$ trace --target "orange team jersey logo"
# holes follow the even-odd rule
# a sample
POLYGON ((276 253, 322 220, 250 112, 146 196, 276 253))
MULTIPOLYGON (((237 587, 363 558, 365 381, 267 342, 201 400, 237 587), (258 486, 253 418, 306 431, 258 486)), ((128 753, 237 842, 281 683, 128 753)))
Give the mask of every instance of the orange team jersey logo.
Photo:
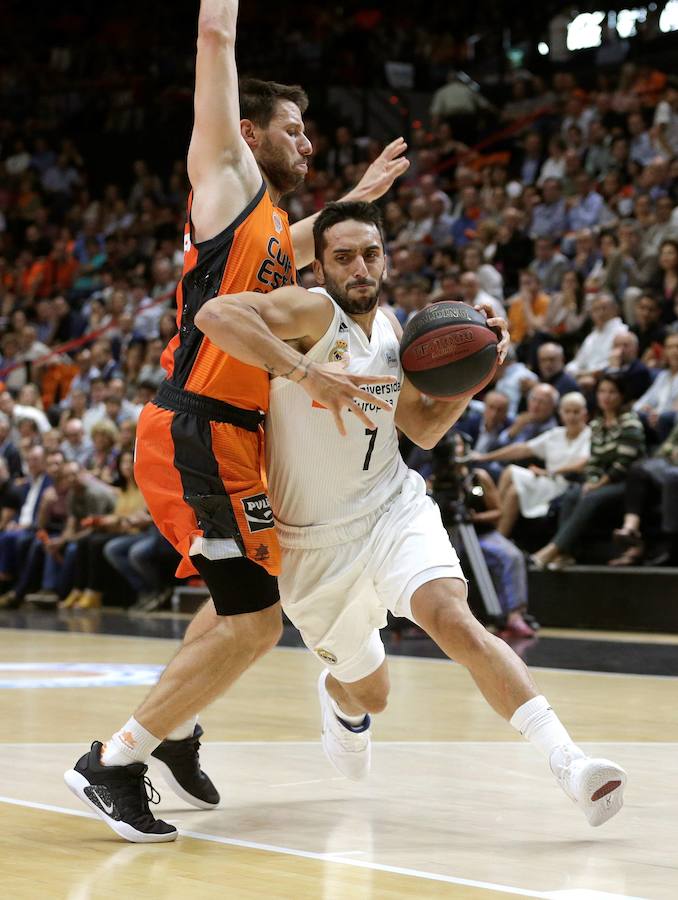
POLYGON ((294 254, 287 214, 273 205, 263 181, 257 195, 230 225, 214 238, 197 244, 193 243, 190 221, 190 205, 184 236, 184 263, 182 279, 177 288, 177 319, 178 333, 165 348, 161 360, 170 382, 175 386, 247 409, 268 410, 269 376, 264 370, 241 363, 218 348, 193 325, 194 316, 204 303, 215 296, 250 291, 265 293, 282 286, 297 282, 294 254))

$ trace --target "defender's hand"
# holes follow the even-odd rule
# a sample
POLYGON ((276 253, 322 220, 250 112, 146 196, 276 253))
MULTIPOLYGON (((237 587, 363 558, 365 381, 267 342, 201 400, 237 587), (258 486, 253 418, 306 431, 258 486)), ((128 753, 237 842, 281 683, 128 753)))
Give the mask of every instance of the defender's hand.
POLYGON ((371 164, 355 188, 345 199, 369 201, 375 201, 384 195, 391 187, 395 180, 406 172, 410 165, 409 160, 401 156, 407 150, 407 145, 403 138, 399 137, 388 145, 377 158, 371 164))
POLYGON ((342 415, 346 409, 351 410, 370 430, 376 426, 361 407, 359 401, 365 401, 387 411, 392 408, 392 403, 363 389, 360 385, 383 384, 395 383, 396 378, 392 376, 370 376, 347 373, 341 365, 335 363, 323 364, 309 363, 301 377, 292 379, 302 387, 313 400, 329 410, 332 414, 339 433, 345 437, 346 431, 342 415))

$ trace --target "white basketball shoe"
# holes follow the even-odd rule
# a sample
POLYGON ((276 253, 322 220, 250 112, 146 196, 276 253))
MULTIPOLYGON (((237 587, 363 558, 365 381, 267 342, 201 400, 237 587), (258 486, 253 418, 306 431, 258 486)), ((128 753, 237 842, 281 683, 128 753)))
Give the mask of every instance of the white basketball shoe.
POLYGON ((623 805, 623 795, 627 777, 626 772, 611 760, 597 758, 591 758, 584 756, 573 758, 564 752, 557 750, 553 754, 551 767, 565 793, 583 811, 591 827, 599 827, 619 812, 623 805))
POLYGON ((335 713, 325 684, 329 671, 324 669, 318 680, 318 692, 321 710, 321 742, 326 755, 335 768, 344 776, 353 780, 361 780, 369 774, 371 760, 370 716, 366 714, 364 722, 358 726, 353 726, 340 719, 335 713))

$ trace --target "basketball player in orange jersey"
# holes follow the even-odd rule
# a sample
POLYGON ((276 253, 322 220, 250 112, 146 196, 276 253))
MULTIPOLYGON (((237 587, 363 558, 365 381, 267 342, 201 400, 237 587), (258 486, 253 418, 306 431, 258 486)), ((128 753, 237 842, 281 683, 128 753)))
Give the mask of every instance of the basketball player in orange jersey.
MULTIPOLYGON (((216 295, 241 291, 265 292, 294 282, 296 270, 313 260, 313 217, 290 227, 278 199, 303 181, 312 149, 301 119, 308 102, 302 88, 257 81, 244 82, 239 95, 235 55, 237 0, 203 0, 199 15, 194 126, 188 154, 188 174, 193 188, 184 240, 184 273, 177 292, 179 332, 162 355, 167 377, 153 402, 142 411, 137 434, 136 477, 157 526, 182 555, 178 575, 201 574, 212 596, 190 625, 181 648, 140 708, 103 746, 97 741, 65 776, 69 788, 119 835, 133 842, 162 842, 176 839, 177 829, 151 815, 144 783, 151 754, 175 793, 196 807, 211 808, 219 803, 219 793, 200 767, 198 712, 217 697, 259 657, 277 644, 282 629, 276 582, 280 553, 266 490, 262 425, 268 405, 270 376, 283 376, 300 383, 309 396, 341 417, 342 410, 351 409, 368 428, 373 422, 359 404, 376 400, 359 384, 389 382, 389 378, 360 379, 327 365, 293 366, 265 371, 242 363, 220 351, 193 323, 202 304, 216 295)), ((375 161, 349 197, 372 200, 382 195, 407 168, 404 142, 399 138, 375 161)))

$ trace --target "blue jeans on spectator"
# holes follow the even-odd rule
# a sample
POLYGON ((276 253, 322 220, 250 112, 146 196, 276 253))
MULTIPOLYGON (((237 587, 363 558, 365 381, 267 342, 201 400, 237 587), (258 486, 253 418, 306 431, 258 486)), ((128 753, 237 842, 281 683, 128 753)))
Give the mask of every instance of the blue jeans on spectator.
POLYGON ((35 528, 24 528, 0 533, 0 572, 13 577, 16 573, 20 562, 27 553, 35 534, 35 528))
POLYGON ((46 554, 43 576, 42 586, 45 591, 56 592, 62 598, 67 596, 73 586, 77 546, 75 542, 70 542, 63 547, 62 560, 60 561, 49 554, 46 554))
POLYGON ((103 549, 104 556, 108 562, 130 585, 137 594, 152 589, 153 585, 145 576, 144 570, 137 567, 132 563, 131 552, 133 547, 140 542, 146 540, 146 536, 143 532, 115 537, 107 542, 103 549))
POLYGON ((524 554, 512 541, 500 534, 497 530, 479 534, 478 539, 489 571, 496 589, 498 599, 503 611, 507 615, 514 610, 527 605, 528 592, 527 587, 527 574, 524 554))

